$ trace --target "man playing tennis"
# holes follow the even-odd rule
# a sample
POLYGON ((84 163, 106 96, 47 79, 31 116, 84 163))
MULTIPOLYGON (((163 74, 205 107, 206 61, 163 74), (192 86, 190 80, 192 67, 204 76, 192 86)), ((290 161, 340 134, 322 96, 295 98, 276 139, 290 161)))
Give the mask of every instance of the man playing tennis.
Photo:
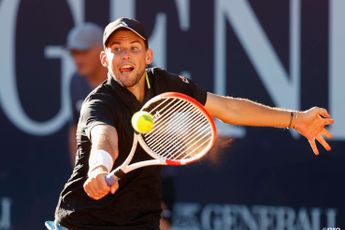
MULTIPOLYGON (((109 187, 104 178, 112 169, 117 167, 126 159, 131 147, 133 131, 130 122, 132 114, 140 109, 144 102, 156 95, 172 91, 183 93, 192 97, 204 105, 210 114, 226 123, 236 125, 284 128, 293 128, 307 138, 314 153, 319 154, 316 144, 317 140, 327 151, 331 149, 323 136, 331 138, 331 134, 324 127, 335 122, 325 109, 315 107, 305 111, 293 111, 277 108, 273 108, 244 99, 220 96, 204 91, 187 79, 158 68, 145 69, 153 60, 153 52, 148 46, 148 41, 142 24, 134 19, 122 18, 112 22, 105 28, 103 40, 104 50, 100 54, 101 63, 108 68, 108 79, 93 91, 86 99, 83 104, 77 131, 77 142, 78 146, 77 161, 73 173, 61 193, 55 216, 55 229, 90 229, 135 230, 140 229, 154 230, 159 229, 160 209, 160 166, 153 166, 140 168, 127 174, 117 183, 109 187)), ((147 154, 139 147, 134 155, 134 161, 146 160, 147 154)))

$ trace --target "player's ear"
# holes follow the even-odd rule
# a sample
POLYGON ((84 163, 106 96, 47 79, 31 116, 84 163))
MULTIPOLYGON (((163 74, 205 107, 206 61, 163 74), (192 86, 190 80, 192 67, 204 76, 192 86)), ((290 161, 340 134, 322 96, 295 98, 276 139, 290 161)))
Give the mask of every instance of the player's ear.
POLYGON ((152 63, 153 61, 154 53, 153 55, 153 50, 149 48, 148 48, 146 52, 146 64, 148 65, 152 63))
POLYGON ((102 66, 107 67, 108 66, 108 62, 107 57, 105 51, 101 51, 100 54, 100 59, 102 66))

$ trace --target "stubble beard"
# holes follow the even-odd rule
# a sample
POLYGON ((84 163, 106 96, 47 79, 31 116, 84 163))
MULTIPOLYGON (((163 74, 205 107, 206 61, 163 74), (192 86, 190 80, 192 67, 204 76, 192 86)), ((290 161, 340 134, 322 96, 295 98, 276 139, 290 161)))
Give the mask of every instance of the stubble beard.
POLYGON ((133 87, 139 83, 144 73, 144 71, 141 73, 137 73, 135 76, 135 78, 131 79, 130 80, 128 76, 122 76, 123 79, 118 79, 116 76, 114 77, 117 82, 124 87, 129 88, 133 87))

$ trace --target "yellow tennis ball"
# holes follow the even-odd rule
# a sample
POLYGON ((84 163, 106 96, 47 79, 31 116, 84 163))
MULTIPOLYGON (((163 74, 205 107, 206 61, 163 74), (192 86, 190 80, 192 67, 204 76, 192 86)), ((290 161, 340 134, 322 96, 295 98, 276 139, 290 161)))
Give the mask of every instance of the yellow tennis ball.
POLYGON ((142 134, 148 133, 153 129, 154 125, 154 117, 149 113, 145 111, 137 111, 132 117, 131 122, 134 129, 139 133, 144 133, 142 134))

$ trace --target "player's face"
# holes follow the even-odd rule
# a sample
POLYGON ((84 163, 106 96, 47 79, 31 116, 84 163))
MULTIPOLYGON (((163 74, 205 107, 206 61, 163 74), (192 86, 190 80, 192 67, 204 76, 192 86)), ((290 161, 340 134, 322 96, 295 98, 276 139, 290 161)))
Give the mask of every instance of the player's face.
POLYGON ((103 68, 99 60, 99 55, 101 51, 101 47, 97 46, 95 46, 90 49, 86 50, 71 50, 71 55, 73 59, 78 73, 83 76, 88 77, 89 77, 95 74, 99 69, 99 68, 103 68))
POLYGON ((130 88, 137 86, 141 81, 145 75, 145 70, 147 65, 152 63, 152 50, 148 49, 145 45, 144 40, 134 33, 128 30, 121 30, 116 32, 109 38, 105 52, 105 54, 101 55, 101 60, 103 64, 107 66, 109 72, 119 83, 125 87, 130 88))

